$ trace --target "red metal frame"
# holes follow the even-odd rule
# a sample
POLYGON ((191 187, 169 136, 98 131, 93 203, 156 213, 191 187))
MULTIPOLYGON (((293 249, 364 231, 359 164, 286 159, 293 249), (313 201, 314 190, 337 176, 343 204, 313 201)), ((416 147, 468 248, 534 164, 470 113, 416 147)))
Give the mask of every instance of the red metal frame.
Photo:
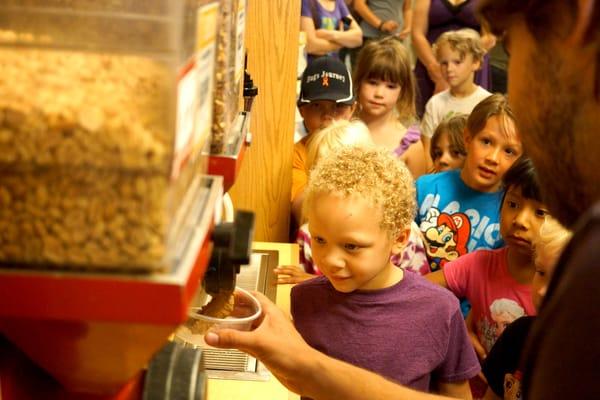
POLYGON ((155 279, 151 276, 139 277, 114 274, 109 275, 61 272, 7 270, 1 271, 0 290, 2 297, 0 304, 0 318, 12 317, 32 319, 68 320, 119 321, 135 323, 180 323, 186 320, 187 307, 199 284, 206 270, 212 244, 207 236, 203 243, 197 258, 187 277, 187 282, 155 279))
POLYGON ((233 185, 239 173, 245 153, 247 145, 245 141, 240 148, 239 152, 235 155, 210 155, 209 158, 208 173, 212 175, 222 176, 224 180, 224 191, 227 192, 233 185))
POLYGON ((223 177, 224 192, 228 192, 235 182, 242 164, 247 147, 251 144, 250 135, 248 132, 249 126, 250 113, 246 112, 239 113, 239 118, 242 118, 239 131, 237 133, 239 136, 236 148, 231 153, 217 154, 210 154, 208 158, 208 172, 210 175, 221 176, 223 177))
POLYGON ((28 386, 18 390, 37 392, 32 398, 49 398, 46 394, 56 391, 58 398, 127 400, 137 398, 142 379, 142 370, 156 350, 160 349, 174 330, 187 319, 187 309, 206 271, 212 248, 210 233, 213 228, 215 211, 222 194, 222 177, 212 177, 212 184, 205 209, 179 265, 171 272, 133 275, 122 275, 114 273, 88 273, 69 271, 50 271, 0 268, 0 333, 23 351, 6 354, 25 354, 38 365, 27 369, 31 375, 16 373, 10 368, 0 368, 0 397, 4 400, 22 399, 14 389, 24 384, 28 386), (41 367, 52 375, 53 379, 46 377, 44 373, 34 372, 41 367), (10 397, 11 387, 16 396, 10 397))

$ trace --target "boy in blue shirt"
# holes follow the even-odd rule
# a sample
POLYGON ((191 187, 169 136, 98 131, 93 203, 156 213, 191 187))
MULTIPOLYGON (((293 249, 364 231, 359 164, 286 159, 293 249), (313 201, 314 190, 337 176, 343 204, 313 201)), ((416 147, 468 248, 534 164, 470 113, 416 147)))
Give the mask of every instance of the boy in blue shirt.
POLYGON ((427 254, 432 271, 442 268, 446 262, 451 261, 468 252, 482 248, 494 249, 502 246, 503 242, 499 232, 499 216, 502 197, 501 180, 504 174, 522 153, 521 141, 515 126, 513 114, 504 95, 496 94, 487 98, 477 105, 469 117, 465 131, 464 138, 467 155, 462 169, 423 176, 416 181, 418 207, 416 221, 423 235, 427 254))

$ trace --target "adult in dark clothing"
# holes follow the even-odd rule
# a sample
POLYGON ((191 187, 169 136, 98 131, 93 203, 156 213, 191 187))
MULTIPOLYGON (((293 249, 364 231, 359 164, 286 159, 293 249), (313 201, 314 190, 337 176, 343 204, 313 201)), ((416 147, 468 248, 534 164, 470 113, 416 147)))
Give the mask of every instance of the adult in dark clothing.
POLYGON ((600 342, 596 336, 600 329, 600 208, 597 203, 600 199, 600 134, 600 24, 600 1, 588 0, 571 1, 551 0, 510 1, 506 0, 482 0, 482 12, 496 34, 506 32, 505 40, 510 57, 508 91, 521 130, 524 147, 536 165, 545 199, 551 213, 576 232, 557 266, 539 315, 532 327, 523 357, 523 392, 526 399, 600 399, 600 342))
MULTIPOLYGON (((482 11, 496 34, 506 33, 505 39, 510 56, 508 91, 520 127, 524 146, 536 166, 550 213, 576 233, 559 262, 540 313, 532 328, 525 353, 524 390, 526 399, 544 400, 565 399, 600 399, 600 340, 596 337, 600 327, 600 183, 600 63, 600 0, 480 0, 482 11)), ((330 358, 306 345, 284 314, 262 296, 264 315, 262 323, 252 332, 226 330, 206 335, 207 342, 214 346, 239 348, 262 360, 273 373, 290 389, 306 396, 322 399, 439 399, 436 395, 415 392, 386 380, 380 376, 330 358)))

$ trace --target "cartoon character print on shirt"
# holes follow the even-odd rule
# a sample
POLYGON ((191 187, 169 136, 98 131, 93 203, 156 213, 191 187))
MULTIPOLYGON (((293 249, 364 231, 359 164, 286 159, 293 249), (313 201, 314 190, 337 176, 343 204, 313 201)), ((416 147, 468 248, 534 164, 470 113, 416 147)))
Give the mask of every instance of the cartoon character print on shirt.
POLYGON ((522 400, 522 396, 521 385, 522 375, 521 371, 517 370, 514 374, 506 373, 504 379, 504 399, 509 400, 522 400))
POLYGON ((327 16, 321 16, 320 25, 320 29, 331 30, 337 30, 339 23, 338 19, 327 16))
POLYGON ((478 326, 478 335, 481 343, 488 353, 496 341, 506 328, 510 324, 517 319, 525 315, 526 315, 524 308, 515 301, 507 298, 501 298, 493 301, 489 308, 490 313, 492 320, 490 321, 485 314, 477 324, 478 326))
POLYGON ((495 211, 487 210, 482 210, 482 208, 487 208, 483 205, 471 204, 470 206, 462 205, 460 201, 454 200, 447 203, 444 202, 440 193, 429 193, 423 199, 420 204, 419 209, 421 232, 426 232, 422 225, 427 222, 429 209, 436 208, 438 212, 453 215, 457 213, 462 213, 468 217, 471 228, 467 245, 467 252, 471 252, 477 249, 494 249, 502 246, 503 242, 500 236, 499 224, 498 220, 499 214, 499 205, 495 211))
POLYGON ((427 256, 430 262, 431 270, 434 271, 442 268, 447 262, 451 261, 468 252, 467 245, 471 230, 471 226, 469 218, 464 213, 456 213, 450 214, 441 212, 436 208, 430 208, 427 212, 425 219, 421 225, 427 256))

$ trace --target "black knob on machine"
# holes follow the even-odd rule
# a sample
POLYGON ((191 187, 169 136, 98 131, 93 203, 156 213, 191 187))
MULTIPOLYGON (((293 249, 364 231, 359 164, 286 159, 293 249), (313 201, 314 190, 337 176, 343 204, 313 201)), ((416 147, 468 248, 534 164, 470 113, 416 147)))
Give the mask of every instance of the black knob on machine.
POLYGON ((251 246, 254 227, 254 213, 246 211, 236 211, 234 222, 224 223, 215 227, 212 236, 214 246, 209 264, 204 279, 205 291, 212 295, 218 294, 220 290, 230 291, 234 290, 236 283, 236 276, 240 271, 240 266, 249 263, 251 251, 251 246))

